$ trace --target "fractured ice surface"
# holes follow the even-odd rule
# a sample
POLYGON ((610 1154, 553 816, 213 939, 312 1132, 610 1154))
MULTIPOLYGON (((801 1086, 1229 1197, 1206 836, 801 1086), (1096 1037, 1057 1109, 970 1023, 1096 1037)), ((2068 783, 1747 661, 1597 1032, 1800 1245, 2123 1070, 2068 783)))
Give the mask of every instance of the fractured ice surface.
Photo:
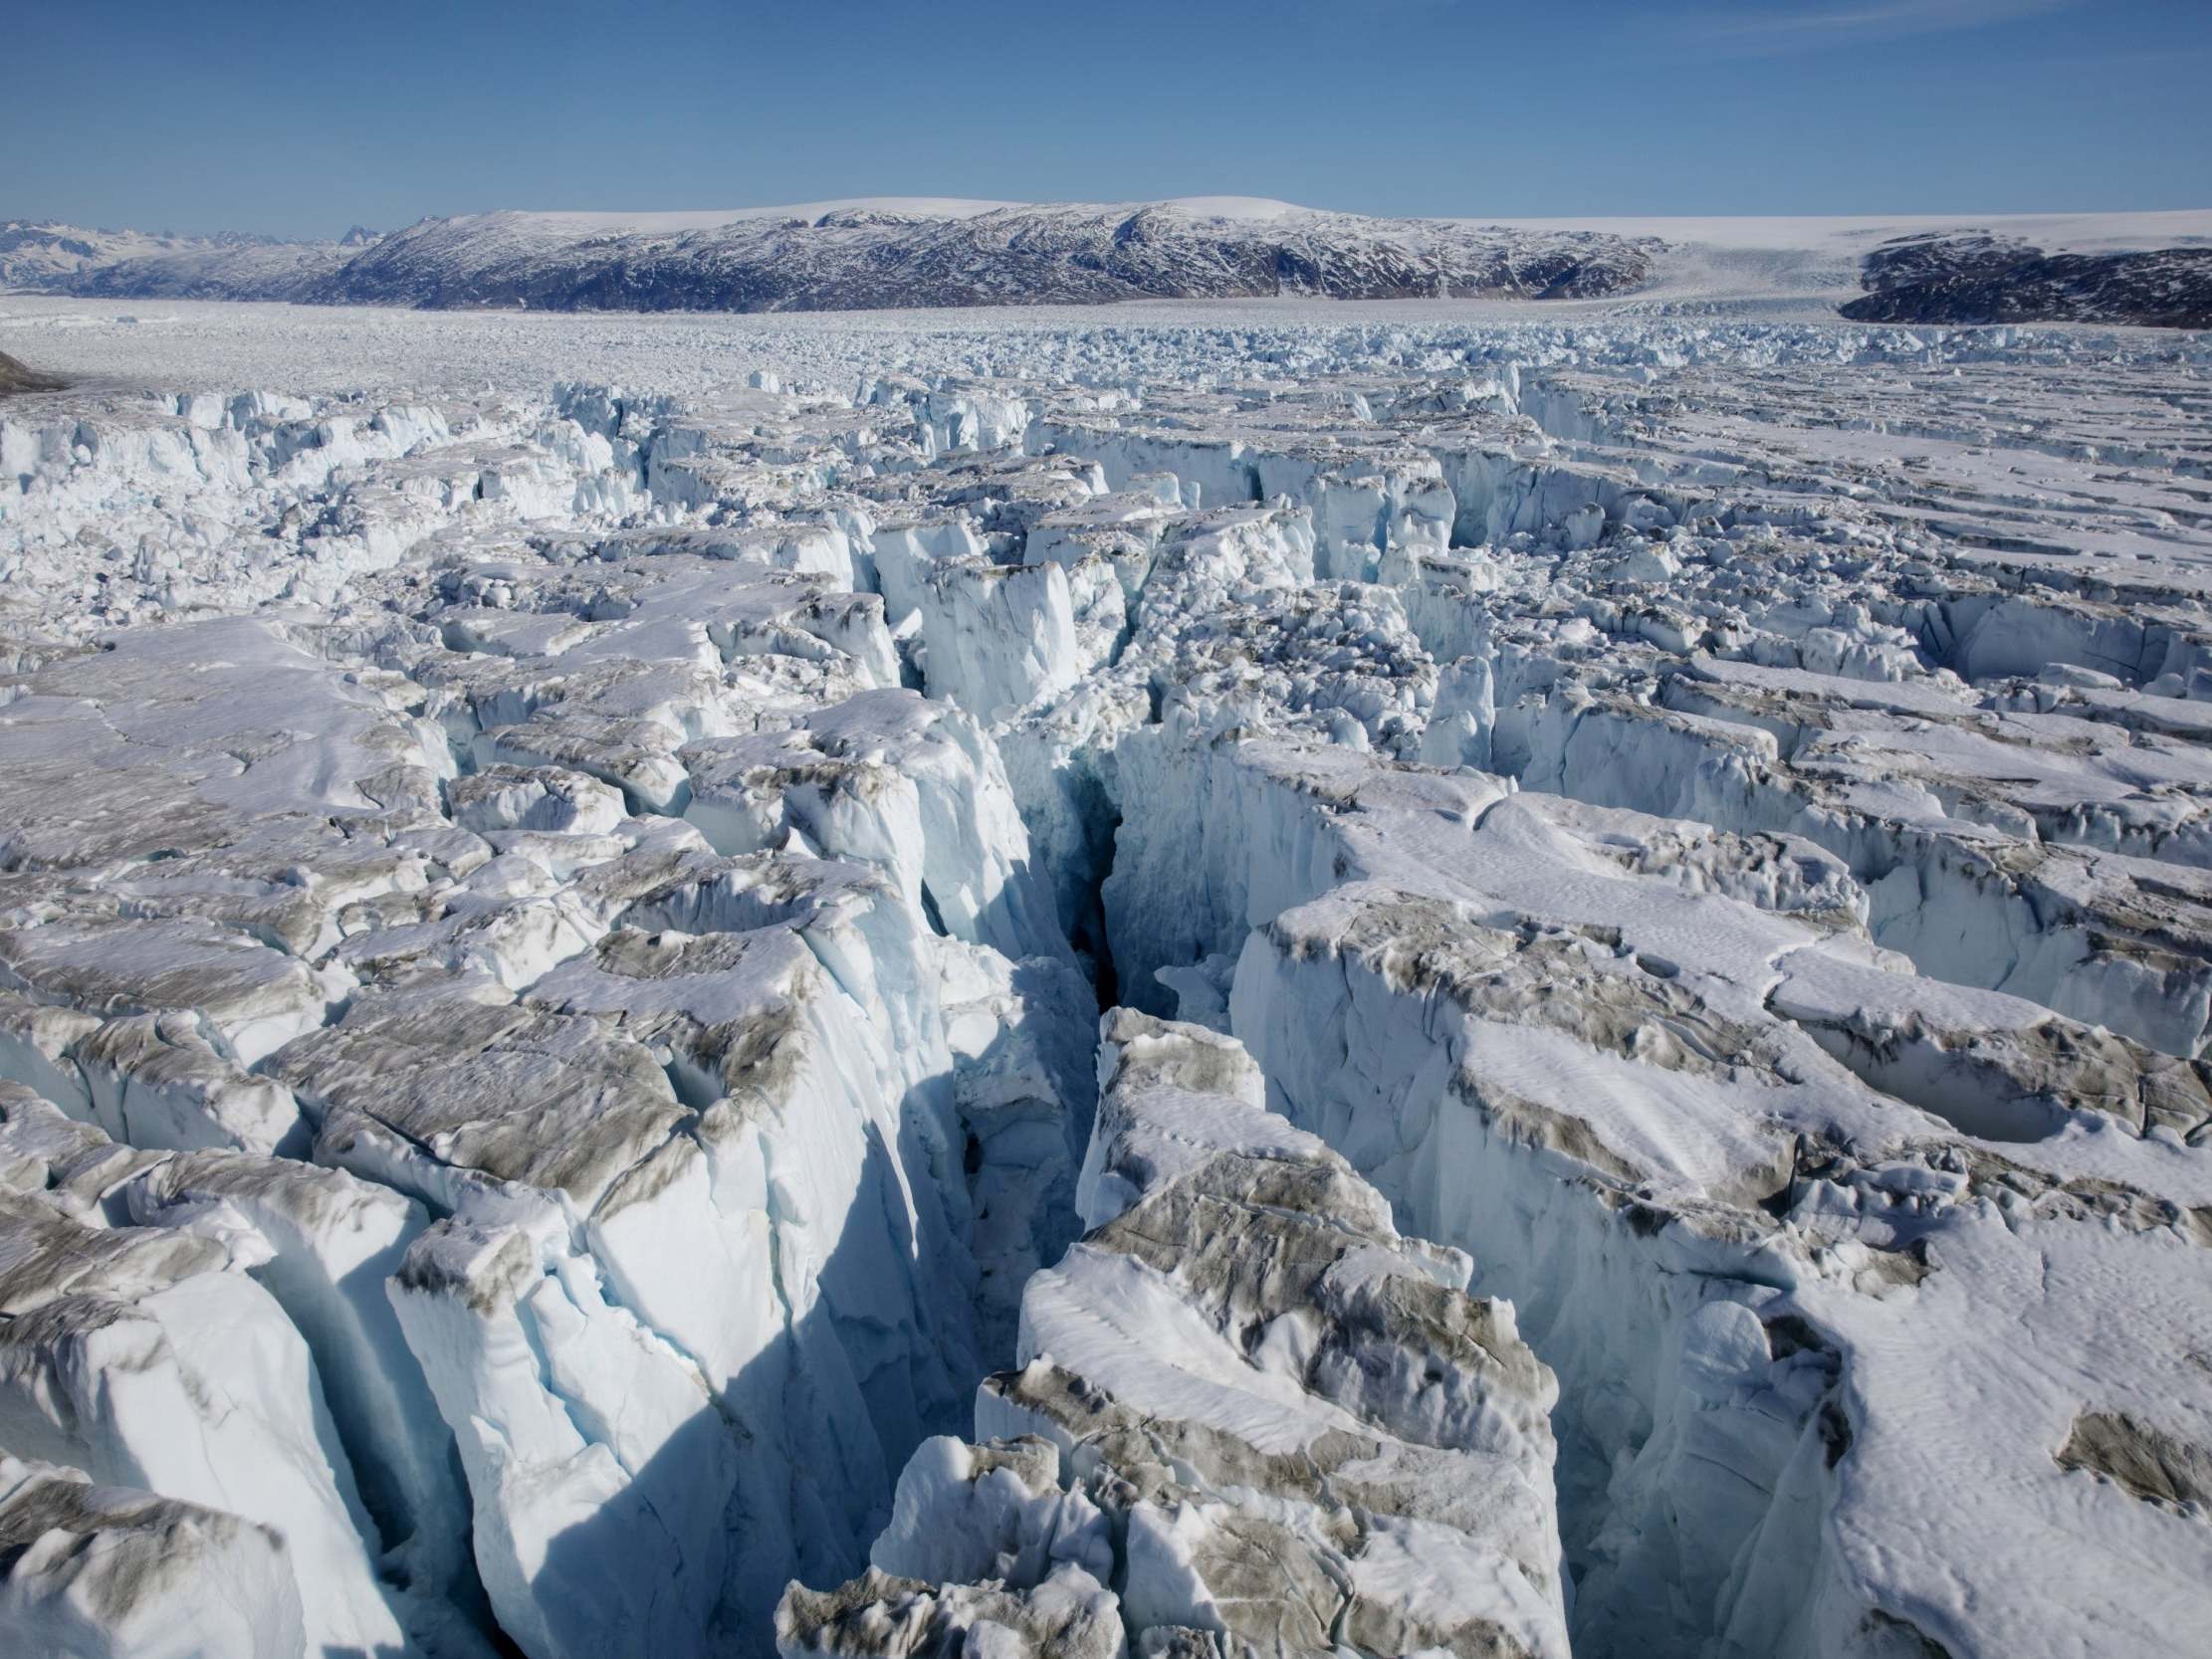
POLYGON ((1111 1583, 1121 1630, 1143 1650, 1192 1639, 1249 1652, 1566 1652, 1550 1475, 1552 1376, 1517 1338, 1510 1306, 1465 1297, 1466 1258, 1396 1234, 1380 1196, 1322 1143, 1265 1113, 1260 1072, 1231 1038, 1118 1009, 1103 1023, 1099 1112, 1077 1196, 1089 1233, 1054 1267, 1033 1276, 1023 1302, 1019 1367, 986 1379, 975 1406, 980 1445, 930 1440, 904 1472, 891 1525, 873 1547, 871 1574, 828 1593, 793 1589, 777 1613, 782 1651, 905 1650, 914 1624, 967 1618, 1002 1627, 1021 1651, 1063 1652, 1068 1636, 1035 1634, 1037 1615, 1055 1600, 1111 1583))
MULTIPOLYGON (((0 1286, 7 1318, 0 1336, 0 1426, 12 1454, 81 1470, 102 1485, 131 1487, 221 1513, 242 1552, 254 1552, 240 1523, 267 1530, 296 1575, 305 1638, 313 1645, 371 1651, 401 1643, 404 1628, 376 1569, 378 1534, 362 1503, 308 1344, 283 1305, 245 1271, 270 1251, 251 1227, 154 1216, 152 1225, 111 1224, 98 1208, 74 1214, 65 1194, 32 1183, 0 1197, 8 1244, 0 1286)), ((10 1084, 4 1137, 52 1109, 10 1084)), ((270 1565, 236 1560, 234 1569, 266 1575, 270 1565)), ((280 1600, 267 1613, 276 1622, 287 1610, 280 1600)))
POLYGON ((0 403, 0 1625, 63 1653, 731 1654, 829 1652, 1637 1654, 1801 1659, 2181 1653, 2212 1618, 2212 353, 2190 335, 1312 313, 721 324, 473 319, 185 310, 158 331, 83 317, 101 351, 143 340, 163 375, 0 403), (340 386, 319 341, 421 368, 340 386))

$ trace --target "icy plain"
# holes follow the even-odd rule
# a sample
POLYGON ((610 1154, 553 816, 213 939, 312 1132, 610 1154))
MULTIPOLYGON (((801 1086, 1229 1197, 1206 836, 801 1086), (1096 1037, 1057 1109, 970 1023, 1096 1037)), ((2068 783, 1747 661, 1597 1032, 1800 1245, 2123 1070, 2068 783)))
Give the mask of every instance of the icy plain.
POLYGON ((466 315, 0 298, 0 347, 76 384, 0 403, 0 1647, 72 1655, 1325 1654, 1904 1659, 2202 1653, 2212 1596, 2212 340, 2174 331, 1908 328, 1571 306, 1199 307, 758 319, 466 315))

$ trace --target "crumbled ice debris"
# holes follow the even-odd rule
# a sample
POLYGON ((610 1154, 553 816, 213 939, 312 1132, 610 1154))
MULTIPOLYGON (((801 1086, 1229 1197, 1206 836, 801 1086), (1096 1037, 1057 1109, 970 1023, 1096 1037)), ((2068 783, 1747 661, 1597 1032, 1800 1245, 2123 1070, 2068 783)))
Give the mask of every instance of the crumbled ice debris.
POLYGON ((539 318, 181 307, 165 328, 124 327, 91 303, 18 300, 29 357, 111 377, 0 404, 0 1621, 64 1652, 351 1650, 428 1659, 875 1652, 1493 1654, 1807 1659, 2175 1652, 2211 1622, 2212 1107, 2212 609, 2204 582, 2207 343, 2190 335, 1752 322, 1716 313, 1223 310, 916 319, 539 318))

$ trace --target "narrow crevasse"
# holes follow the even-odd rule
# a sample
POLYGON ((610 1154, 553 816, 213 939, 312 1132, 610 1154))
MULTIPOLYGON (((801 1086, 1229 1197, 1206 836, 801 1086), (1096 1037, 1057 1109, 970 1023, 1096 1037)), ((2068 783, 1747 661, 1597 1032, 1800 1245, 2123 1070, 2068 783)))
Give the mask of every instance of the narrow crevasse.
POLYGON ((1510 1308, 1466 1296, 1466 1259, 1396 1231, 1379 1196, 1321 1144, 1264 1112, 1259 1073, 1231 1038, 1117 1008, 1101 1020, 1099 1113, 1082 1171, 1085 1238, 1026 1288, 1018 1365, 988 1378, 976 1396, 974 1442, 929 1441, 904 1471, 891 1524, 872 1547, 870 1571, 829 1592, 792 1588, 777 1611, 778 1646, 794 1653, 1011 1638, 1056 1653, 1186 1650, 1567 1652, 1546 1417, 1554 1381, 1517 1338, 1510 1308))

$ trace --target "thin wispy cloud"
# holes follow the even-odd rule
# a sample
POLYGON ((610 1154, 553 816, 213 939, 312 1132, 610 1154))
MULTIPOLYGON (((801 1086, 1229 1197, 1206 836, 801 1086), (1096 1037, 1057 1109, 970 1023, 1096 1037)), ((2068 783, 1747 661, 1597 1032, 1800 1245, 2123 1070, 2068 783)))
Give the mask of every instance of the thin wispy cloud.
POLYGON ((1815 6, 1775 5, 1704 14, 1692 21, 1687 35, 1707 47, 1752 54, 1781 53, 1993 28, 2074 8, 2082 0, 1869 0, 1862 4, 1815 6))

